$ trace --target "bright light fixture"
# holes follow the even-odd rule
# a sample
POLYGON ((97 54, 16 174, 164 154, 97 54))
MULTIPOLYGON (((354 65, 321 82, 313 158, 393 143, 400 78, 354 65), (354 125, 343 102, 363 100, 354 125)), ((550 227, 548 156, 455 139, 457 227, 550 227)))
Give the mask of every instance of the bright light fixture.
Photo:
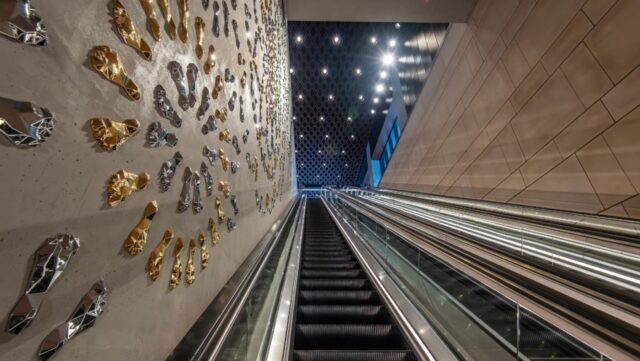
POLYGON ((347 117, 347 119, 350 123, 352 121, 352 117, 348 116, 350 117, 347 117))
POLYGON ((379 103, 379 98, 377 97, 376 96, 373 100, 374 103, 377 104, 379 103))
POLYGON ((336 34, 333 38, 333 42, 336 44, 340 43, 340 37, 337 35, 336 34))
POLYGON ((355 72, 358 76, 362 74, 362 72, 360 68, 356 68, 355 72))
POLYGON ((371 37, 371 42, 372 44, 376 44, 377 43, 377 39, 374 35, 374 37, 371 37))
POLYGON ((395 26, 396 29, 400 29, 401 28, 401 24, 400 23, 396 23, 395 26))
POLYGON ((323 69, 322 67, 322 73, 323 75, 327 75, 328 73, 328 68, 324 67, 323 69))
POLYGON ((375 86, 375 90, 377 93, 381 93, 384 92, 385 87, 383 86, 385 85, 380 83, 375 86))
POLYGON ((388 73, 385 71, 381 71, 380 74, 380 78, 385 79, 388 77, 388 73))
POLYGON ((375 109, 371 109, 370 113, 373 115, 375 115, 376 112, 375 109))
POLYGON ((297 35, 296 38, 296 43, 302 43, 303 40, 301 35, 297 35))
POLYGON ((294 68, 290 68, 289 72, 292 74, 294 73, 294 68))
POLYGON ((320 121, 324 121, 325 117, 324 119, 324 116, 320 116, 319 119, 320 121))
POLYGON ((364 96, 363 95, 359 95, 359 99, 360 101, 364 101, 364 96))
POLYGON ((395 39, 393 39, 389 41, 389 46, 393 48, 396 47, 397 43, 395 39))
POLYGON ((394 55, 390 53, 385 53, 382 58, 382 62, 385 66, 389 66, 393 64, 395 62, 394 55))
POLYGON ((331 93, 328 97, 329 100, 332 101, 334 100, 334 97, 331 93))
POLYGON ((300 93, 298 96, 298 100, 302 100, 303 98, 303 94, 300 93))

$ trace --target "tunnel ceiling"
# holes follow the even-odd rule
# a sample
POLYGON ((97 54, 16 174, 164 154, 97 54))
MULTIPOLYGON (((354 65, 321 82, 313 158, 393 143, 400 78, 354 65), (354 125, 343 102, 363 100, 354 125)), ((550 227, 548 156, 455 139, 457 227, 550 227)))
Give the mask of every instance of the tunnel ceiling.
POLYGON ((446 29, 445 24, 348 23, 328 22, 288 22, 294 132, 298 181, 300 187, 332 185, 357 185, 368 142, 375 143, 385 118, 393 93, 390 84, 391 72, 396 71, 401 74, 402 94, 409 113, 421 88, 446 29), (383 64, 384 54, 393 54, 394 66, 388 67, 383 64), (402 65, 398 59, 404 59, 402 65))

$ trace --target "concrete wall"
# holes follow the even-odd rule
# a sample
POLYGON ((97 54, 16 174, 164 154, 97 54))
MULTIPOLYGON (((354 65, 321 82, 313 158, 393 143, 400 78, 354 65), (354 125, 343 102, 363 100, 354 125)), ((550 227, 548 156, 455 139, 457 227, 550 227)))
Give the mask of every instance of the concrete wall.
MULTIPOLYGON (((8 314, 23 291, 31 265, 31 256, 45 238, 60 232, 71 232, 81 239, 81 247, 63 275, 45 298, 40 311, 31 327, 15 338, 3 331, 0 340, 0 360, 34 360, 39 343, 56 326, 66 320, 81 298, 96 280, 103 278, 111 290, 105 312, 93 327, 67 344, 57 357, 61 360, 163 360, 175 346, 284 209, 290 198, 290 159, 278 174, 284 177, 284 194, 271 215, 260 215, 256 209, 254 189, 270 193, 272 185, 261 168, 257 184, 244 161, 244 151, 259 155, 248 89, 240 90, 239 81, 242 71, 237 64, 234 36, 216 38, 211 34, 212 10, 204 11, 200 1, 191 0, 190 42, 171 41, 163 29, 161 41, 155 43, 146 30, 144 15, 138 0, 121 0, 155 53, 153 62, 146 62, 131 48, 122 43, 114 30, 110 14, 110 1, 39 1, 34 3, 49 30, 50 44, 48 48, 32 48, 0 37, 0 96, 29 101, 48 107, 57 115, 55 134, 45 143, 35 148, 19 150, 0 136, 0 308, 3 329, 8 314), (204 144, 224 148, 232 160, 241 160, 242 168, 238 174, 224 173, 218 163, 213 171, 214 180, 230 180, 232 191, 238 194, 241 212, 236 218, 238 229, 230 234, 220 225, 221 243, 210 251, 209 267, 201 272, 197 261, 196 282, 188 287, 184 282, 172 292, 168 288, 174 241, 167 252, 159 280, 151 283, 145 269, 149 254, 169 225, 188 243, 215 213, 213 198, 205 196, 203 213, 176 213, 184 166, 179 170, 169 192, 159 193, 157 177, 161 164, 179 150, 185 157, 185 164, 199 170, 204 144), (226 85, 220 100, 212 102, 213 108, 224 106, 233 88, 245 96, 246 122, 238 121, 238 101, 226 124, 239 139, 247 127, 252 134, 238 157, 229 143, 220 144, 217 133, 203 136, 194 109, 184 112, 177 107, 177 93, 166 66, 170 60, 178 60, 184 68, 191 61, 201 68, 198 86, 198 106, 204 82, 211 90, 216 75, 227 66, 236 74, 236 85, 226 85), (117 51, 129 75, 141 86, 142 98, 137 102, 129 101, 116 86, 104 79, 89 66, 88 55, 94 45, 107 44, 117 51), (113 154, 97 148, 87 125, 91 117, 108 117, 115 120, 137 118, 142 126, 141 133, 113 154), (105 207, 105 189, 110 176, 120 169, 151 173, 152 181, 146 189, 133 195, 122 204, 112 209, 105 207), (133 257, 123 252, 123 241, 141 217, 145 204, 156 199, 160 208, 151 227, 149 243, 143 254, 133 257), (215 73, 205 77, 202 68, 203 61, 196 59, 193 24, 199 14, 206 22, 204 46, 215 45, 218 62, 215 73), (176 129, 160 118, 153 105, 152 92, 156 84, 162 84, 184 121, 182 128, 176 129), (160 121, 179 136, 177 148, 150 149, 144 145, 144 132, 151 121, 160 121)), ((283 152, 288 153, 288 79, 285 75, 285 85, 277 95, 284 106, 282 131, 283 152)), ((238 21, 242 52, 246 53, 243 0, 238 0, 238 11, 229 10, 238 21)), ((256 60, 263 76, 263 51, 259 48, 256 60)), ((175 21, 179 21, 176 1, 170 1, 175 21)), ((233 214, 229 200, 223 200, 227 215, 233 214)), ((244 69, 249 73, 249 56, 244 69)), ((155 8, 163 27, 160 10, 155 8)), ((251 31, 257 29, 252 18, 251 31)), ((248 3, 253 12, 253 0, 248 3)))
POLYGON ((381 183, 383 187, 572 210, 640 219, 640 143, 637 138, 640 133, 640 43, 639 0, 480 0, 466 24, 453 24, 413 113, 381 183))

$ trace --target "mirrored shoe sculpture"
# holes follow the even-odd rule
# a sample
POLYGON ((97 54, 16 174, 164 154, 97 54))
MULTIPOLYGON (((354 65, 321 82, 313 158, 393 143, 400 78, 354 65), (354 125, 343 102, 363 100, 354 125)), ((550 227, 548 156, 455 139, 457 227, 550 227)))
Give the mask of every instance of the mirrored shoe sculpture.
POLYGON ((222 207, 222 202, 219 196, 216 196, 215 203, 218 221, 220 223, 224 222, 225 218, 226 218, 225 213, 222 207))
POLYGON ((189 108, 193 108, 195 105, 197 100, 196 99, 197 94, 196 87, 196 83, 198 78, 199 70, 195 64, 191 63, 187 65, 187 70, 188 94, 187 98, 188 100, 188 104, 189 108))
POLYGON ((158 22, 157 17, 155 10, 154 4, 154 0, 140 0, 142 6, 147 18, 147 28, 149 32, 152 36, 155 41, 159 41, 161 39, 161 35, 160 26, 158 22))
POLYGON ((120 170, 112 176, 107 190, 108 204, 110 207, 114 207, 121 203, 134 192, 144 189, 147 185, 151 176, 144 172, 139 174, 131 173, 124 170, 120 170))
POLYGON ((212 132, 218 129, 217 123, 214 116, 213 115, 209 115, 208 119, 202 127, 202 131, 203 135, 207 135, 210 132, 212 132))
POLYGON ((111 152, 116 150, 130 138, 135 136, 139 133, 140 123, 135 119, 128 119, 122 122, 112 121, 106 118, 92 118, 90 121, 90 125, 94 138, 98 144, 103 150, 111 152))
POLYGON ((36 316, 40 306, 47 292, 61 275, 66 268, 70 260, 80 247, 80 242, 78 238, 72 235, 61 233, 46 239, 33 255, 33 262, 25 293, 16 304, 9 315, 6 330, 8 333, 18 334, 28 327, 36 316))
POLYGON ((122 4, 117 0, 113 0, 112 3, 113 8, 112 13, 113 19, 117 30, 123 42, 137 50, 145 60, 152 61, 152 51, 147 42, 141 37, 134 24, 131 18, 122 4))
POLYGON ((157 202, 155 201, 149 202, 144 211, 143 217, 133 230, 130 233, 124 243, 124 248, 130 255, 134 256, 141 253, 145 247, 148 239, 150 226, 158 210, 157 202))
POLYGON ((183 157, 180 152, 176 152, 171 160, 163 162, 160 172, 160 191, 165 192, 169 189, 172 180, 175 174, 177 166, 181 164, 183 160, 183 157))
POLYGON ((179 128, 182 124, 182 120, 180 116, 175 112, 167 96, 166 91, 161 85, 157 85, 154 91, 154 103, 156 106, 156 108, 162 117, 172 122, 174 126, 179 128))
POLYGON ((231 190, 229 182, 223 181, 219 181, 218 186, 218 190, 223 193, 223 194, 225 198, 229 198, 231 193, 231 190))
POLYGON ((37 106, 29 102, 17 101, 10 99, 0 97, 0 132, 6 136, 8 140, 17 146, 35 146, 40 144, 47 140, 52 134, 54 126, 54 116, 48 109, 37 106))
POLYGON ((41 18, 36 14, 35 10, 31 5, 29 0, 0 0, 0 34, 13 39, 18 42, 28 45, 37 46, 48 46, 48 36, 44 25, 41 18))
POLYGON ((232 205, 234 213, 234 215, 238 215, 239 211, 239 209, 237 200, 237 196, 238 195, 235 194, 231 195, 230 201, 232 205))
POLYGON ((129 97, 134 100, 140 100, 140 91, 138 85, 128 77, 116 52, 107 46, 96 46, 93 50, 91 58, 91 62, 94 69, 98 72, 103 75, 103 77, 123 88, 129 97))
POLYGON ((237 229, 237 225, 235 221, 232 218, 228 217, 226 223, 228 232, 229 232, 233 231, 237 229))
POLYGON ((171 61, 168 65, 172 80, 174 81, 179 96, 178 101, 179 106, 184 110, 189 109, 190 105, 189 106, 188 92, 185 79, 184 72, 182 67, 179 63, 175 61, 171 61))
POLYGON ((200 175, 198 171, 194 171, 193 174, 193 185, 194 189, 193 204, 193 209, 194 213, 199 213, 201 212, 203 208, 203 204, 201 195, 200 191, 201 179, 200 175))
POLYGON ((148 145, 153 148, 157 148, 166 145, 170 147, 173 147, 177 145, 178 139, 175 133, 170 132, 165 128, 164 128, 160 122, 152 122, 147 129, 147 133, 146 137, 148 145))
POLYGON ((218 160, 218 154, 212 149, 208 146, 205 145, 203 148, 203 155, 208 159, 211 166, 214 166, 216 161, 218 160))
POLYGON ((213 183, 214 181, 212 176, 208 169, 208 168, 205 162, 203 162, 202 161, 200 170, 204 179, 205 183, 205 188, 207 196, 211 196, 213 193, 213 183))
POLYGON ((215 47, 211 44, 208 49, 208 54, 205 63, 203 67, 203 70, 205 74, 209 75, 211 71, 215 66, 216 65, 215 56, 215 47))
POLYGON ((190 167, 186 167, 183 178, 183 186, 177 208, 178 212, 183 212, 187 210, 191 206, 192 202, 191 188, 191 184, 193 176, 193 173, 190 167))
POLYGON ((86 330, 94 325, 97 318, 103 313, 106 302, 108 291, 104 281, 97 281, 83 297, 71 315, 67 322, 60 325, 45 337, 39 348, 38 353, 39 359, 43 361, 48 360, 54 356, 62 347, 74 337, 86 330))
POLYGON ((208 88, 205 86, 203 89, 201 99, 201 103, 199 107, 198 108, 196 115, 197 120, 202 120, 206 113, 209 109, 210 105, 210 96, 208 88))
POLYGON ((156 246, 150 254, 147 266, 147 271, 149 276, 152 281, 156 281, 159 276, 165 252, 174 236, 173 231, 170 226, 165 232, 161 241, 156 246))

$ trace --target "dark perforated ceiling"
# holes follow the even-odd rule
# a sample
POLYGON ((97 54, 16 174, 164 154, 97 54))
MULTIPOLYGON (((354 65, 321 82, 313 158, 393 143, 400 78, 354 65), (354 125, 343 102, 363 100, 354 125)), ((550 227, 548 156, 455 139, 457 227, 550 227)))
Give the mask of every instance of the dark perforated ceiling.
POLYGON ((331 185, 357 185, 359 171, 364 159, 367 142, 375 143, 385 117, 385 111, 389 105, 387 99, 392 97, 389 79, 382 79, 380 73, 396 71, 401 75, 402 93, 409 112, 421 88, 433 58, 442 40, 446 26, 441 24, 409 24, 373 23, 288 22, 292 92, 297 174, 300 187, 331 185), (385 54, 393 54, 394 59, 409 59, 405 64, 397 62, 393 68, 384 67, 382 60, 385 54), (380 84, 384 85, 384 91, 378 92, 375 87, 380 84))

